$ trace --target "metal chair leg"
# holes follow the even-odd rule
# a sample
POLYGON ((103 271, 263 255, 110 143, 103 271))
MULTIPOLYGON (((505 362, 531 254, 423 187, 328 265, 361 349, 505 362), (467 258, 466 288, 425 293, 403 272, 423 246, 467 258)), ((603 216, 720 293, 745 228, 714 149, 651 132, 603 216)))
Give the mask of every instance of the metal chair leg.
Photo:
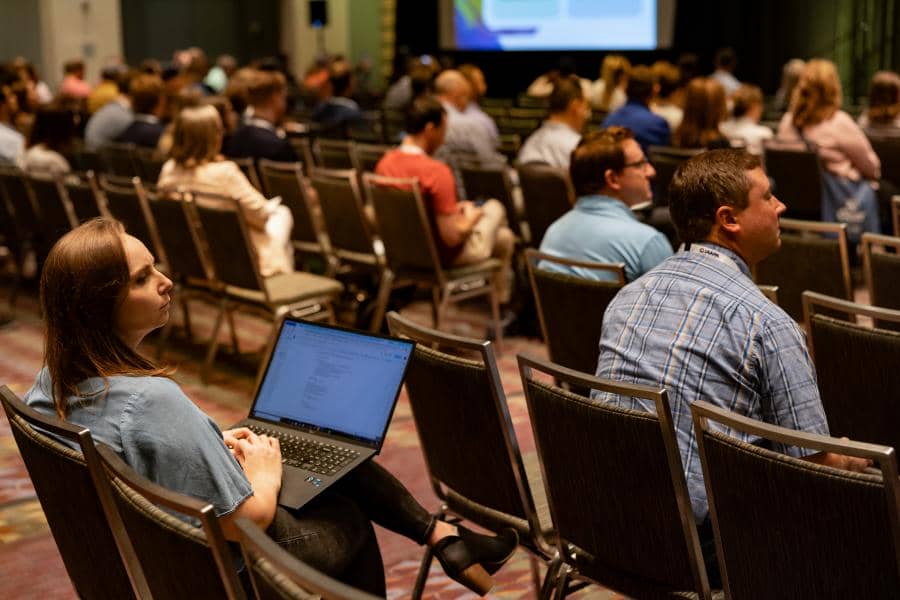
POLYGON ((383 322, 395 277, 394 273, 389 269, 384 269, 381 275, 379 286, 376 299, 376 304, 369 330, 373 332, 379 332, 383 322))
POLYGON ((567 565, 562 565, 556 586, 556 593, 553 600, 563 600, 567 594, 567 590, 568 580, 571 570, 567 565))
POLYGON ((536 593, 539 593, 542 587, 541 579, 540 574, 539 562, 533 554, 529 554, 530 569, 531 573, 533 586, 536 593))
POLYGON ((236 357, 240 355, 240 351, 236 328, 235 326, 233 310, 226 309, 226 314, 228 321, 233 351, 236 357))
POLYGON ((548 569, 546 574, 538 596, 539 600, 549 600, 553 592, 562 562, 561 558, 558 552, 556 552, 548 566, 548 569))
POLYGON ((215 357, 218 347, 218 335, 227 310, 224 301, 220 305, 220 309, 217 316, 212 332, 201 374, 201 380, 204 384, 208 384, 209 371, 215 357))
POLYGON ((502 353, 503 349, 503 324, 501 321, 499 295, 498 289, 496 285, 492 285, 489 294, 494 330, 494 338, 498 354, 502 353))
POLYGON ((411 596, 412 600, 420 600, 424 591, 431 565, 433 561, 433 552, 430 546, 427 546, 421 562, 420 567, 411 596))
POLYGON ((442 315, 441 313, 440 306, 442 299, 440 286, 434 286, 432 289, 432 309, 433 329, 440 330, 440 323, 442 315))

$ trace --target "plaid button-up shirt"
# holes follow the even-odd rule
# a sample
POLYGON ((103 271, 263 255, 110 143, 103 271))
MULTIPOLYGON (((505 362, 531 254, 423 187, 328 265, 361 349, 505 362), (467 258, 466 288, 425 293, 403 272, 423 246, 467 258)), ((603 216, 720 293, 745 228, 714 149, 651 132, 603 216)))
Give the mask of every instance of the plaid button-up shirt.
MULTIPOLYGON (((689 251, 678 252, 636 281, 623 288, 606 310, 600 343, 597 376, 609 379, 664 387, 668 391, 676 436, 682 459, 695 518, 700 524, 708 515, 708 503, 689 405, 696 400, 703 400, 754 419, 805 432, 828 434, 828 427, 818 391, 815 374, 802 331, 783 310, 765 298, 750 278, 749 268, 737 254, 719 246, 705 245, 713 251, 712 255, 689 251)), ((595 400, 633 409, 656 412, 652 402, 594 391, 595 400)), ((759 439, 726 429, 724 433, 755 444, 759 439)), ((778 447, 774 449, 796 456, 802 453, 799 449, 778 447)))

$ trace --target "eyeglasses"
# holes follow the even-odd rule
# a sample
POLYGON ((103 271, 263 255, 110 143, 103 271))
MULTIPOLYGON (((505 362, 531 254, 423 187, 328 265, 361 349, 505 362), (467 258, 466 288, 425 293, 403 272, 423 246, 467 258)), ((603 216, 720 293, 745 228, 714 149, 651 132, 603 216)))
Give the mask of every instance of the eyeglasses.
POLYGON ((633 167, 641 169, 645 169, 649 164, 650 166, 650 161, 645 157, 640 160, 629 163, 625 163, 623 166, 623 170, 625 168, 633 167))

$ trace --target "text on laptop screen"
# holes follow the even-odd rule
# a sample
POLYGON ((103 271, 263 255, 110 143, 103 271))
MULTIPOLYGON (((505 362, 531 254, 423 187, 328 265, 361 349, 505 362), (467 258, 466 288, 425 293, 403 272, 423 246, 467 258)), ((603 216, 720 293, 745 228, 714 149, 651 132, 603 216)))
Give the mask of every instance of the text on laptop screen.
POLYGON ((252 416, 276 422, 291 422, 321 430, 338 432, 378 444, 385 432, 413 345, 408 342, 288 320, 283 325, 255 403, 252 416))

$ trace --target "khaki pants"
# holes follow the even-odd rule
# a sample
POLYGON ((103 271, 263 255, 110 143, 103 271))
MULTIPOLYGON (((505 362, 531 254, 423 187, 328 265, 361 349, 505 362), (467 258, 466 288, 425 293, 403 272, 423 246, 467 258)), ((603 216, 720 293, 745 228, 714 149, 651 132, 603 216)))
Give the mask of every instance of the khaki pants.
POLYGON ((512 269, 511 265, 515 242, 515 237, 511 230, 506 226, 507 222, 505 207, 498 201, 492 198, 482 206, 484 214, 475 225, 471 233, 465 242, 461 252, 454 261, 454 266, 462 266, 479 262, 491 258, 498 258, 503 264, 499 276, 500 302, 505 303, 510 301, 512 278, 512 269))

